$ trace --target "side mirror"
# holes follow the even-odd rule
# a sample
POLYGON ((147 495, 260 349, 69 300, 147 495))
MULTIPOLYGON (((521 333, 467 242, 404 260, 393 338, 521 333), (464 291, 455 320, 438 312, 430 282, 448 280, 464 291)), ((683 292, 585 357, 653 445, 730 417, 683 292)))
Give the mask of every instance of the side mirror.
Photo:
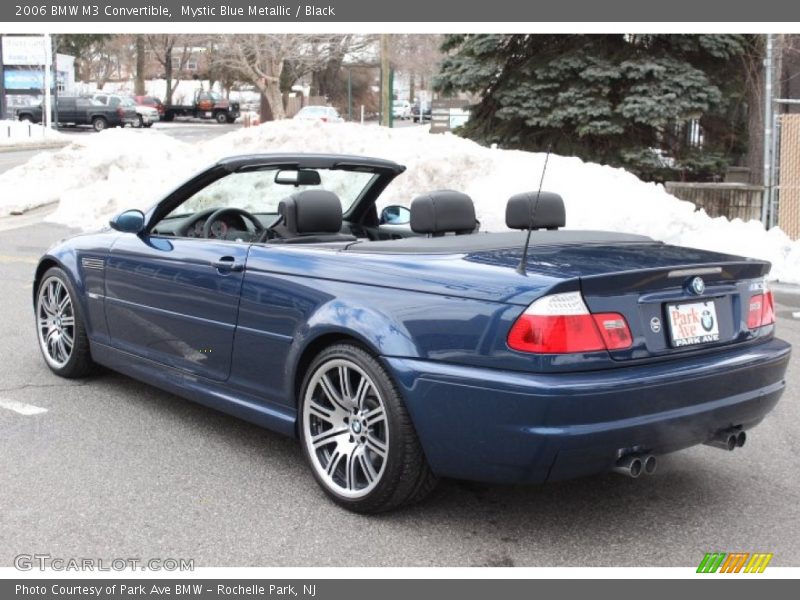
POLYGON ((399 205, 391 205, 386 207, 381 211, 380 218, 380 224, 397 225, 405 225, 410 223, 411 213, 409 208, 399 205))
POLYGON ((145 214, 140 210, 136 209, 132 209, 123 212, 112 218, 109 223, 114 230, 126 233, 131 233, 138 234, 144 229, 145 221, 145 214))

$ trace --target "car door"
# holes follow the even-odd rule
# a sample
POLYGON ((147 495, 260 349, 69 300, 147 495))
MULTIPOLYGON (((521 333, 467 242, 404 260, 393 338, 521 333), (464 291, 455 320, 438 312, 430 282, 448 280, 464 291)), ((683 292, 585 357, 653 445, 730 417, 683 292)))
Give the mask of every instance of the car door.
POLYGON ((58 119, 60 123, 74 123, 76 116, 76 99, 72 97, 61 97, 57 99, 58 115, 58 119))
POLYGON ((214 380, 224 380, 229 376, 232 349, 244 269, 249 245, 242 242, 123 233, 114 243, 105 265, 105 310, 112 344, 120 349, 164 365, 214 380))

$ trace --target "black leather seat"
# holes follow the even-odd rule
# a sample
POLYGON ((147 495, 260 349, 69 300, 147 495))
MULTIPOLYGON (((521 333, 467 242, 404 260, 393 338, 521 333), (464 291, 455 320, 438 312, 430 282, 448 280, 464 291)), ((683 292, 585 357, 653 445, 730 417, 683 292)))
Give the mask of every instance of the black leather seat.
POLYGON ((280 201, 278 208, 280 218, 279 223, 270 229, 277 237, 271 239, 269 243, 318 243, 356 241, 355 236, 341 232, 342 222, 342 212, 341 203, 337 195, 329 191, 316 189, 298 192, 280 201))
POLYGON ((506 226, 512 229, 541 229, 554 230, 565 226, 565 208, 563 200, 559 194, 543 191, 541 192, 527 192, 514 195, 508 200, 506 210, 506 226))
POLYGON ((460 192, 451 190, 439 190, 417 197, 412 201, 410 209, 410 224, 412 231, 436 237, 451 233, 458 235, 474 233, 478 225, 473 202, 469 196, 460 192))

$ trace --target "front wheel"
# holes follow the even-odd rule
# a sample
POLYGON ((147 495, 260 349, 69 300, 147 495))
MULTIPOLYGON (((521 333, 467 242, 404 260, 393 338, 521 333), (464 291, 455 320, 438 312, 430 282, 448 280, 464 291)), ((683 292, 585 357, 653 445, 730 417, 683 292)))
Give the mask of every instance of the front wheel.
POLYGON ((389 374, 376 358, 361 348, 351 344, 337 344, 322 351, 312 363, 306 375, 301 392, 299 425, 303 448, 315 479, 330 498, 348 510, 361 513, 378 513, 420 500, 435 487, 436 479, 428 466, 412 423, 399 392, 389 374))
POLYGON ((65 378, 75 378, 87 375, 95 370, 95 364, 92 360, 82 312, 73 287, 65 272, 57 267, 52 267, 44 275, 37 291, 35 308, 36 312, 37 338, 45 362, 54 373, 65 378))
POLYGON ((217 112, 215 116, 215 118, 216 122, 220 124, 224 124, 228 122, 228 117, 226 113, 222 112, 217 112))

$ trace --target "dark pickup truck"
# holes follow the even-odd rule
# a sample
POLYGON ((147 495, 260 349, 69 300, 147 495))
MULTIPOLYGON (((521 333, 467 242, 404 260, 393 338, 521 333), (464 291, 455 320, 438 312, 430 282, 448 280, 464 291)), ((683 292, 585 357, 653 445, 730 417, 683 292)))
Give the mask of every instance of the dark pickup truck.
MULTIPOLYGON (((53 101, 57 103, 59 124, 70 125, 90 125, 97 131, 101 131, 109 127, 123 127, 128 124, 132 125, 138 122, 134 104, 130 106, 124 105, 116 107, 106 106, 90 97, 76 96, 62 96, 53 101)), ((41 105, 20 109, 17 113, 17 118, 22 121, 29 121, 35 123, 42 122, 43 107, 41 105)))
POLYGON ((240 106, 238 102, 231 102, 218 93, 201 90, 197 90, 194 95, 192 104, 186 105, 170 104, 164 105, 163 121, 173 121, 175 117, 189 117, 207 119, 213 119, 221 124, 234 122, 240 115, 240 106))

